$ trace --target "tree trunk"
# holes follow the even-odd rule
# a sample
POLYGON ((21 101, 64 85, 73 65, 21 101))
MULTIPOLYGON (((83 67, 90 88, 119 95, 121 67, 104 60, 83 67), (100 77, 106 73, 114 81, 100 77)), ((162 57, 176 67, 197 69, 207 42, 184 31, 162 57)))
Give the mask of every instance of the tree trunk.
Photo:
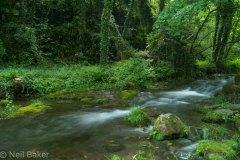
POLYGON ((110 40, 109 37, 109 25, 110 19, 112 12, 112 0, 104 0, 104 6, 101 18, 101 31, 100 35, 101 39, 100 46, 100 64, 103 65, 107 64, 109 55, 110 40))
POLYGON ((159 11, 162 12, 164 10, 165 6, 165 0, 159 0, 159 11))

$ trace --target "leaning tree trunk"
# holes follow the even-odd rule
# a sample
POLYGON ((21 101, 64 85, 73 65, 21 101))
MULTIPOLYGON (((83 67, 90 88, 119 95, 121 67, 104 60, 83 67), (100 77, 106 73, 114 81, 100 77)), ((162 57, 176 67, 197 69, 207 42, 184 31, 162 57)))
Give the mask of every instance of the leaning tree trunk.
POLYGON ((122 36, 119 30, 119 28, 117 24, 116 25, 115 17, 112 15, 111 14, 110 21, 111 30, 110 34, 111 32, 111 37, 115 44, 116 49, 118 57, 120 60, 124 60, 130 57, 130 54, 133 52, 135 52, 135 50, 122 36))
POLYGON ((123 30, 122 34, 123 38, 126 38, 129 25, 129 22, 133 11, 134 3, 135 5, 135 0, 131 0, 129 6, 128 12, 127 13, 126 18, 124 22, 123 30))
POLYGON ((112 0, 104 0, 104 6, 101 18, 101 31, 100 35, 101 39, 100 46, 100 64, 104 65, 107 64, 108 59, 109 55, 110 40, 109 37, 109 25, 110 19, 112 12, 112 6, 113 8, 112 0))

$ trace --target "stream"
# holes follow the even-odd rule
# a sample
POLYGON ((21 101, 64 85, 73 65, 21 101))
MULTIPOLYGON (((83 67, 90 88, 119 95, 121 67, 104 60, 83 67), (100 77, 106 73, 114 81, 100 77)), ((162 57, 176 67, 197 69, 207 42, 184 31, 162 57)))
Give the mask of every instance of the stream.
MULTIPOLYGON (((142 142, 149 142, 148 134, 152 126, 144 128, 135 128, 129 125, 126 118, 131 109, 108 109, 97 106, 89 108, 81 108, 75 109, 80 105, 76 102, 69 103, 56 101, 50 103, 51 109, 45 113, 38 116, 4 120, 0 121, 0 151, 4 151, 8 152, 15 151, 19 151, 45 152, 50 154, 47 159, 58 160, 81 160, 83 159, 98 160, 108 159, 109 155, 115 154, 130 158, 135 153, 142 142)), ((194 82, 187 86, 179 88, 175 90, 167 91, 142 92, 129 103, 146 109, 157 115, 163 113, 173 113, 180 117, 187 125, 194 126, 199 126, 203 123, 198 112, 195 110, 196 106, 212 98, 224 85, 233 81, 233 78, 226 78, 228 79, 201 80, 194 82)), ((180 139, 176 140, 171 140, 172 145, 169 148, 165 142, 153 142, 158 149, 158 156, 160 160, 168 159, 173 152, 177 152, 180 159, 188 159, 188 153, 195 149, 196 143, 186 139, 180 139)))

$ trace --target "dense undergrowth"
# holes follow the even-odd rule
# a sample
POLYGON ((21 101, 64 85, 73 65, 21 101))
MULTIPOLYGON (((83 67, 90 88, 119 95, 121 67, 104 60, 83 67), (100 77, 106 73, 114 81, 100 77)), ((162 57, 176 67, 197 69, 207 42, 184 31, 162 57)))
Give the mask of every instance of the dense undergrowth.
POLYGON ((154 70, 151 66, 149 61, 142 59, 138 58, 136 59, 130 59, 126 61, 119 62, 115 64, 107 66, 102 66, 98 65, 92 66, 70 65, 66 66, 42 67, 33 67, 29 68, 15 67, 9 67, 6 69, 1 69, 0 74, 0 90, 3 97, 7 93, 15 95, 44 95, 58 91, 63 90, 71 90, 84 88, 91 89, 110 89, 131 88, 143 86, 145 82, 153 80, 154 76, 154 70))

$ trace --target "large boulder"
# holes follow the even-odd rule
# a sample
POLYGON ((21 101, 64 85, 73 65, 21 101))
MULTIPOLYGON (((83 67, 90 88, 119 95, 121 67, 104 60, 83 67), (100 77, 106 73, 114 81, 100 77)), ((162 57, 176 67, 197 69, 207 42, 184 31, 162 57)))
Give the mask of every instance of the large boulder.
POLYGON ((159 134, 163 137, 166 138, 179 137, 183 135, 184 135, 185 124, 182 122, 180 118, 173 114, 169 113, 165 114, 163 114, 159 115, 157 119, 156 119, 154 123, 153 130, 159 134))

